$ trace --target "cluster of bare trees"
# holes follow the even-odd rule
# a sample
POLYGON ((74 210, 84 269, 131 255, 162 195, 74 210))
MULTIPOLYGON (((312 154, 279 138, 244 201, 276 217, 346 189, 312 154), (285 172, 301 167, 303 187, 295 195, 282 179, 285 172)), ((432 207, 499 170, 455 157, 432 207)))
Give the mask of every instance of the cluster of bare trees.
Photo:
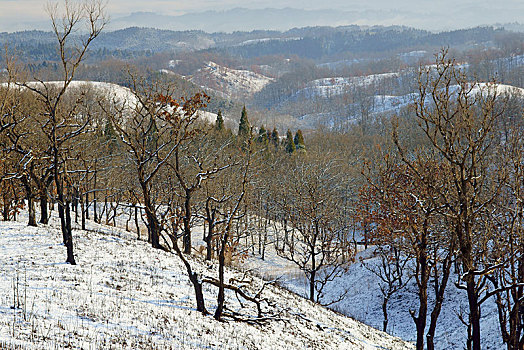
MULTIPOLYGON (((40 224, 49 224, 49 209, 57 206, 68 263, 76 265, 73 238, 74 221, 84 230, 90 217, 97 223, 122 225, 120 213, 125 212, 127 230, 131 220, 140 240, 142 226, 146 225, 148 242, 155 248, 173 252, 182 260, 194 289, 197 311, 208 314, 202 284, 211 284, 218 289, 214 317, 219 320, 225 317, 249 321, 266 319, 261 291, 250 292, 245 281, 226 281, 225 265, 244 256, 257 245, 262 257, 267 246, 276 238, 278 253, 297 264, 310 282, 310 300, 320 301, 325 283, 340 275, 351 255, 346 246, 344 218, 338 213, 337 205, 345 193, 336 180, 334 162, 323 162, 320 157, 306 154, 302 133, 297 133, 296 141, 301 151, 292 155, 286 154, 276 131, 272 143, 257 138, 252 129, 236 136, 229 131, 201 120, 200 113, 210 99, 203 93, 175 99, 179 91, 161 76, 156 80, 145 78, 129 69, 126 89, 119 93, 97 89, 95 84, 74 82, 74 77, 91 43, 99 34, 106 22, 101 2, 68 3, 62 8, 48 8, 57 40, 62 75, 60 80, 50 82, 41 77, 30 76, 13 60, 8 60, 7 80, 0 88, 2 109, 0 133, 2 201, 5 221, 15 216, 20 208, 27 206, 30 226, 37 226, 35 201, 40 201, 40 224), (256 306, 256 316, 249 319, 228 309, 225 294, 226 289, 256 306), (216 275, 202 275, 193 255, 205 249, 205 260, 217 262, 216 275), (82 24, 86 24, 87 34, 82 42, 70 41, 71 34, 82 24), (195 244, 194 230, 203 226, 204 249, 195 244), (293 188, 293 192, 280 191, 282 186, 293 188), (277 234, 268 237, 271 226, 277 234), (285 162, 284 168, 275 166, 285 162)), ((288 144, 296 142, 289 135, 288 144)))
MULTIPOLYGON (((425 333, 427 349, 434 348, 435 329, 450 276, 456 275, 455 286, 465 291, 469 307, 468 312, 458 316, 468 329, 467 349, 481 349, 481 318, 482 304, 494 297, 497 306, 502 339, 509 349, 521 349, 523 345, 522 313, 524 280, 522 189, 524 185, 522 174, 522 152, 523 126, 521 118, 523 108, 512 109, 509 101, 494 84, 471 83, 444 50, 437 55, 436 66, 421 71, 419 79, 419 96, 414 105, 416 117, 426 142, 413 149, 406 148, 405 136, 395 127, 393 133, 394 144, 381 163, 369 168, 367 173, 369 184, 362 192, 362 203, 374 203, 365 208, 363 220, 372 226, 372 240, 385 250, 389 264, 399 266, 402 258, 409 257, 418 290, 419 308, 410 312, 417 329, 417 349, 423 349, 425 333), (428 304, 428 289, 434 302, 428 304), (427 329, 427 314, 431 311, 430 322, 427 329)), ((391 269, 384 269, 385 281, 392 281, 391 269)))
POLYGON ((126 229, 133 215, 138 238, 143 222, 147 228, 147 238, 152 247, 176 252, 187 268, 189 277, 194 286, 198 310, 206 313, 201 284, 206 281, 218 288, 216 318, 221 319, 226 314, 225 289, 230 289, 243 298, 256 304, 258 310, 257 319, 262 317, 260 292, 251 296, 242 283, 235 285, 225 280, 224 265, 235 258, 239 238, 245 231, 236 224, 246 214, 245 198, 250 183, 253 152, 249 138, 236 138, 201 121, 198 113, 207 103, 208 97, 201 93, 177 100, 173 98, 178 93, 173 86, 160 79, 156 81, 146 80, 129 70, 128 90, 124 96, 97 89, 93 85, 74 82, 75 73, 85 57, 89 46, 107 23, 101 1, 79 3, 66 1, 63 7, 48 7, 57 40, 61 71, 61 80, 49 82, 42 77, 31 77, 12 59, 8 59, 6 79, 0 88, 0 124, 2 208, 4 220, 15 219, 18 211, 26 205, 29 215, 28 225, 37 226, 35 201, 40 201, 40 224, 48 224, 50 216, 48 209, 57 205, 68 264, 76 265, 73 240, 73 221, 81 221, 82 230, 86 228, 86 221, 92 215, 95 222, 101 223, 105 214, 105 224, 117 225, 117 217, 123 209, 127 214, 126 229), (215 255, 218 261, 218 276, 202 278, 192 266, 193 241, 192 229, 204 222, 207 228, 205 237, 208 261, 215 255), (71 36, 82 25, 86 25, 86 33, 80 42, 71 40, 71 36), (179 246, 179 239, 183 242, 183 253, 179 246))

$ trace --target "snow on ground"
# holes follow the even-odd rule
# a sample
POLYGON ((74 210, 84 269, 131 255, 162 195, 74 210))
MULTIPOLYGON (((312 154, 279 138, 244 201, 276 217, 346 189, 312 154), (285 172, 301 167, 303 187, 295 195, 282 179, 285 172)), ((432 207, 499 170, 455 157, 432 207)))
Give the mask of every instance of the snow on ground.
POLYGON ((306 87, 297 91, 291 99, 321 97, 330 97, 346 93, 353 88, 370 86, 378 83, 386 79, 399 77, 401 73, 382 73, 380 74, 376 74, 351 77, 341 77, 325 78, 314 80, 308 83, 306 87))
MULTIPOLYGON (((136 98, 130 89, 116 84, 103 82, 87 81, 71 81, 69 88, 74 90, 87 91, 90 89, 104 94, 108 98, 113 99, 118 102, 126 101, 131 105, 135 105, 137 102, 136 98)), ((44 83, 49 86, 53 86, 58 87, 63 86, 64 82, 62 81, 49 81, 44 83)), ((27 84, 31 87, 41 87, 43 83, 37 82, 28 82, 27 84)), ((7 86, 7 83, 2 83, 0 86, 7 86)))
MULTIPOLYGON (((378 277, 364 267, 360 260, 361 256, 367 265, 379 263, 379 258, 372 258, 372 246, 365 251, 363 246, 359 246, 359 252, 355 260, 346 273, 326 286, 324 302, 335 300, 341 295, 345 294, 342 301, 332 304, 330 308, 360 321, 377 329, 383 329, 382 297, 379 287, 380 281, 378 277)), ((466 292, 455 287, 454 283, 459 278, 453 273, 449 281, 442 310, 436 332, 435 345, 437 350, 462 349, 466 348, 467 329, 459 319, 458 314, 462 311, 466 317, 468 308, 466 292)), ((278 256, 272 246, 268 246, 263 260, 258 256, 252 255, 244 266, 255 269, 258 274, 266 279, 272 279, 279 278, 280 284, 302 296, 307 297, 309 287, 303 273, 292 263, 278 256)), ((407 287, 393 296, 389 302, 388 311, 389 324, 387 332, 390 334, 412 342, 416 342, 416 328, 408 310, 418 310, 417 288, 415 281, 411 280, 407 287)), ((482 307, 481 326, 483 349, 496 350, 504 348, 500 335, 496 305, 493 300, 488 300, 482 307)), ((429 291, 430 315, 433 296, 431 287, 429 291)))
MULTIPOLYGON (((195 311, 192 288, 178 258, 170 253, 150 248, 147 243, 134 239, 131 235, 117 229, 88 222, 88 231, 73 231, 78 266, 64 264, 65 252, 56 218, 48 225, 41 225, 37 228, 26 227, 24 215, 19 222, 0 222, 0 340, 0 348, 54 349, 58 348, 95 349, 105 348, 192 349, 196 348, 219 349, 409 349, 412 345, 309 302, 276 286, 268 286, 262 295, 275 305, 265 307, 266 311, 279 312, 282 320, 275 320, 263 325, 251 325, 235 322, 218 322, 195 311)), ((215 306, 215 289, 207 284, 204 291, 208 308, 212 313, 215 306)), ((215 276, 216 266, 193 261, 198 270, 205 275, 215 276)), ((240 303, 229 293, 226 301, 233 310, 240 310, 240 303)), ((226 278, 239 277, 239 272, 228 270, 226 278)), ((260 286, 263 281, 253 277, 253 285, 260 286)), ((253 310, 249 307, 241 311, 249 315, 253 310)))
MULTIPOLYGON (((136 97, 130 89, 116 84, 103 82, 89 81, 72 81, 69 86, 70 89, 84 91, 88 91, 91 89, 103 95, 109 99, 117 103, 125 103, 128 108, 131 109, 135 108, 138 101, 136 97)), ((201 110, 197 112, 201 119, 209 123, 215 123, 217 114, 201 110)), ((63 82, 59 81, 50 81, 45 83, 47 84, 57 86, 63 85, 63 82)), ((37 86, 42 83, 34 82, 28 84, 37 86)), ((226 121, 230 118, 224 117, 224 120, 226 121)), ((0 85, 5 86, 7 84, 0 84, 0 85)))
MULTIPOLYGON (((342 290, 348 291, 343 300, 333 305, 333 308, 360 321, 382 330, 383 313, 381 308, 382 302, 382 296, 378 286, 380 282, 378 277, 364 267, 361 262, 355 262, 342 279, 337 280, 328 287, 327 293, 334 297, 342 290)), ((457 289, 454 284, 458 279, 457 275, 452 274, 449 281, 442 310, 437 327, 435 341, 436 349, 466 349, 467 329, 458 318, 461 311, 467 319, 468 302, 465 291, 457 289)), ((408 310, 418 310, 417 288, 415 281, 411 280, 407 287, 391 298, 388 308, 388 316, 389 320, 388 333, 410 341, 416 341, 416 328, 408 310)), ((502 341, 498 324, 498 318, 496 306, 492 298, 482 306, 481 328, 483 349, 499 350, 505 347, 502 341)), ((379 258, 371 258, 363 261, 367 264, 379 264, 379 258)), ((429 291, 430 313, 433 299, 431 287, 429 291)), ((430 319, 428 314, 428 325, 430 319)))
POLYGON ((221 92, 230 97, 243 97, 250 96, 263 89, 266 85, 270 83, 273 79, 257 73, 247 70, 239 70, 221 66, 213 62, 209 62, 206 66, 200 69, 191 76, 186 77, 188 80, 200 86, 221 92))
POLYGON ((247 40, 233 46, 243 46, 269 42, 274 41, 281 42, 296 41, 304 39, 301 37, 287 37, 285 38, 264 38, 247 40))
MULTIPOLYGON (((399 96, 391 95, 374 95, 362 105, 367 107, 370 115, 389 115, 395 113, 399 113, 401 109, 408 107, 411 104, 419 97, 419 93, 411 93, 399 96)), ((334 120, 351 121, 355 121, 359 119, 363 106, 359 103, 346 105, 346 115, 341 115, 341 113, 333 112, 313 113, 302 115, 297 118, 308 127, 313 127, 321 122, 325 125, 333 126, 325 122, 334 120)), ((480 92, 485 93, 492 93, 496 91, 498 95, 503 96, 508 95, 524 97, 524 89, 515 87, 510 85, 498 84, 494 87, 485 83, 479 83, 470 93, 475 94, 480 92)), ((456 91, 458 86, 454 85, 449 88, 451 92, 456 91)), ((431 100, 428 96, 426 103, 431 103, 431 100)), ((342 84, 337 86, 341 88, 342 84)), ((329 86, 327 89, 330 90, 329 86)))
POLYGON ((364 61, 363 59, 348 59, 346 60, 340 60, 338 61, 321 63, 317 64, 317 67, 327 68, 333 70, 352 66, 353 64, 358 63, 364 61))

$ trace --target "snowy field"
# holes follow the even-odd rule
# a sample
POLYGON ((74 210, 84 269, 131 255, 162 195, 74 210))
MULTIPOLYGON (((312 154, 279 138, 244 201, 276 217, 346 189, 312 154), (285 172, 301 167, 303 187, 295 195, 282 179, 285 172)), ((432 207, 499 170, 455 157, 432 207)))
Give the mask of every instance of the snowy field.
MULTIPOLYGON (((279 320, 272 320, 262 326, 236 322, 218 322, 209 316, 203 316, 195 310, 192 289, 179 258, 170 253, 152 249, 147 244, 120 230, 89 222, 88 231, 73 231, 78 266, 64 265, 65 249, 61 243, 61 234, 55 218, 48 225, 32 228, 25 226, 26 218, 23 214, 17 222, 0 222, 0 343, 0 348, 45 349, 107 349, 192 349, 196 348, 215 349, 410 349, 412 345, 329 310, 313 304, 276 286, 268 286, 261 295, 271 303, 264 305, 264 310, 278 316, 279 320)), ((250 315, 255 311, 249 307, 243 308, 233 295, 227 295, 228 308, 250 315)), ((215 306, 216 289, 209 285, 205 285, 206 306, 212 313, 215 306)), ((194 262, 196 267, 204 276, 216 276, 216 265, 194 262)), ((257 290, 264 282, 252 276, 252 291, 257 290)), ((226 278, 240 278, 243 274, 235 270, 228 270, 226 278)))

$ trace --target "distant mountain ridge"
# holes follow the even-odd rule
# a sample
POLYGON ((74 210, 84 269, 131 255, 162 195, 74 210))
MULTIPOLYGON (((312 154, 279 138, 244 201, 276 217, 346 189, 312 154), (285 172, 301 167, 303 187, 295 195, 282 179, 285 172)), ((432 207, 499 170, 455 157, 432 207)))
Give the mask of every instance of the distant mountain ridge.
MULTIPOLYGON (((256 57, 264 55, 296 55, 313 59, 325 58, 345 52, 355 53, 368 51, 379 52, 390 50, 400 50, 406 51, 418 50, 425 45, 447 46, 473 45, 494 40, 497 34, 504 30, 491 27, 482 27, 437 33, 401 26, 364 26, 351 25, 335 27, 326 26, 294 28, 287 31, 263 30, 227 33, 220 32, 210 33, 201 30, 177 31, 136 27, 104 32, 91 44, 91 50, 105 57, 114 56, 124 58, 133 57, 136 52, 148 53, 192 51, 210 49, 220 50, 219 54, 227 54, 236 57, 256 57)), ((50 32, 32 30, 12 33, 0 33, 0 46, 7 45, 11 48, 16 48, 21 55, 39 61, 56 59, 56 37, 50 32)), ((81 36, 74 36, 78 41, 81 36)))
MULTIPOLYGON (((325 3, 311 0, 290 1, 243 2, 232 0, 224 4, 220 2, 209 2, 204 6, 199 6, 198 2, 185 7, 186 14, 176 15, 168 14, 182 9, 174 2, 167 2, 161 5, 157 2, 152 4, 133 6, 123 6, 118 8, 119 14, 109 13, 112 19, 108 26, 110 30, 122 29, 135 26, 174 30, 202 30, 208 32, 226 32, 260 30, 287 30, 295 27, 314 26, 336 26, 353 24, 360 25, 402 25, 434 31, 451 30, 500 23, 514 23, 523 21, 524 2, 520 0, 504 0, 497 2, 490 0, 463 0, 459 2, 452 0, 427 1, 413 0, 393 1, 379 0, 370 0, 363 2, 356 0, 332 0, 325 3), (266 6, 266 8, 254 8, 257 6, 266 6)), ((33 29, 50 30, 50 22, 43 16, 24 16, 21 12, 11 16, 0 12, 0 31, 15 31, 33 29)))
POLYGON ((420 1, 417 5, 400 7, 391 6, 378 6, 371 8, 362 4, 353 7, 349 6, 338 8, 330 3, 326 5, 326 9, 307 10, 287 7, 283 8, 274 8, 252 9, 238 7, 222 11, 212 10, 172 16, 154 12, 135 12, 123 17, 114 18, 109 26, 112 30, 121 29, 132 26, 174 30, 201 30, 212 33, 217 32, 227 32, 259 30, 278 30, 283 31, 298 27, 319 26, 339 26, 355 24, 360 25, 402 25, 435 31, 450 30, 461 28, 498 23, 521 21, 521 14, 524 9, 524 5, 515 1, 510 8, 499 6, 495 8, 485 1, 469 2, 448 6, 443 3, 424 6, 420 1))
POLYGON ((297 27, 318 26, 335 26, 352 24, 361 17, 357 11, 319 10, 314 11, 290 8, 278 9, 273 8, 261 9, 234 8, 226 11, 207 11, 174 16, 165 15, 152 12, 136 12, 124 17, 116 18, 109 25, 110 30, 123 29, 131 26, 144 27, 151 27, 178 31, 189 30, 201 30, 209 33, 260 30, 278 30, 282 31, 297 27))

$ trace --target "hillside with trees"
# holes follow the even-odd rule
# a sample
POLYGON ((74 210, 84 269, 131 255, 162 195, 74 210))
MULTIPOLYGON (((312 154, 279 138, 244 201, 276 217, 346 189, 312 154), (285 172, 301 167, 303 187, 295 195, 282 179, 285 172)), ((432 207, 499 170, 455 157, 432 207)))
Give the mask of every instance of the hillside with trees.
POLYGON ((93 1, 49 7, 53 32, 4 33, 1 38, 22 51, 6 49, 0 79, 0 282, 0 347, 10 349, 38 347, 155 348, 356 348, 369 349, 524 348, 524 236, 524 101, 522 35, 488 27, 437 34, 403 27, 324 27, 228 34, 178 33, 176 38, 193 42, 181 51, 168 52, 141 45, 141 38, 155 38, 167 44, 174 32, 137 29, 103 33, 108 21, 103 3, 93 1), (231 93, 239 73, 260 89, 241 94, 231 93), (215 79, 228 75, 229 90, 221 90, 215 79))

